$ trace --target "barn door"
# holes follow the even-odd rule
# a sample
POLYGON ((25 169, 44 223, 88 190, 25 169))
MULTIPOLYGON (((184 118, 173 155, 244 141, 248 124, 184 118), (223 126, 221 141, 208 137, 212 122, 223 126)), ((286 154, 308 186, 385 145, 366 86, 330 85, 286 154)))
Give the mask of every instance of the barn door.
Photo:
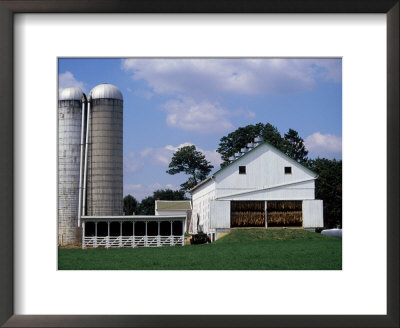
POLYGON ((302 216, 302 201, 267 201, 267 227, 301 227, 303 223, 302 216))
POLYGON ((231 201, 231 227, 265 227, 265 201, 231 201))
POLYGON ((210 227, 213 229, 229 229, 230 227, 230 201, 212 200, 211 201, 211 222, 210 227))

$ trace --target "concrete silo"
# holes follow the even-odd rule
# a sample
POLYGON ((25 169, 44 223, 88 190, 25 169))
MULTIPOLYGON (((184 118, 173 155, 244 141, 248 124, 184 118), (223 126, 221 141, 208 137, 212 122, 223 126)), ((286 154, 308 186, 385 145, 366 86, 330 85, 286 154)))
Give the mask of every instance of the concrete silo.
POLYGON ((102 84, 93 88, 88 97, 87 131, 87 142, 88 142, 85 166, 86 164, 84 182, 84 194, 86 191, 86 196, 83 201, 83 214, 90 216, 108 216, 122 215, 123 211, 123 98, 119 89, 113 85, 109 84, 102 84))
POLYGON ((82 126, 84 120, 86 100, 86 96, 81 89, 72 87, 64 89, 60 92, 58 102, 58 243, 62 246, 80 243, 81 235, 80 228, 78 228, 79 188, 81 167, 81 139, 83 135, 82 126))

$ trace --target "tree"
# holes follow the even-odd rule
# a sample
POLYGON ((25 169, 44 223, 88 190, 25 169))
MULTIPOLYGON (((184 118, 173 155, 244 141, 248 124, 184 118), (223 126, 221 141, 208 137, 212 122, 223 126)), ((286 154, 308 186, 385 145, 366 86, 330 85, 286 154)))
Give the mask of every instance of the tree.
POLYGON ((186 200, 189 198, 185 197, 185 192, 181 190, 177 190, 165 189, 166 190, 160 189, 162 190, 158 190, 154 191, 153 196, 157 201, 157 199, 162 200, 186 200))
POLYGON ((223 162, 220 167, 224 167, 229 164, 229 157, 233 156, 235 153, 240 151, 240 149, 246 147, 248 143, 253 142, 254 138, 258 136, 262 136, 264 140, 268 142, 280 150, 285 152, 285 141, 282 137, 277 128, 269 123, 264 124, 260 122, 254 125, 248 125, 244 127, 240 127, 233 132, 229 133, 228 135, 221 138, 217 152, 221 154, 223 162))
POLYGON ((221 158, 223 162, 220 167, 223 167, 229 164, 229 157, 233 156, 235 153, 240 151, 240 149, 246 147, 247 143, 253 142, 254 138, 261 135, 264 128, 264 126, 262 123, 258 123, 255 125, 248 125, 244 127, 240 127, 233 132, 229 133, 228 135, 221 138, 217 152, 221 154, 221 158))
POLYGON ((174 153, 169 166, 170 169, 166 171, 169 174, 174 175, 182 172, 190 176, 187 181, 181 184, 181 191, 187 191, 196 185, 207 177, 213 167, 206 159, 204 155, 199 151, 197 151, 195 145, 185 146, 180 148, 174 153))
POLYGON ((141 215, 155 215, 155 201, 154 197, 150 196, 149 196, 143 199, 142 200, 138 207, 138 214, 141 215))
POLYGON ((136 213, 138 205, 138 201, 132 196, 130 194, 126 196, 125 196, 123 200, 123 211, 125 214, 126 215, 133 215, 133 213, 136 213))
POLYGON ((269 123, 265 123, 263 130, 261 135, 265 141, 267 141, 274 146, 280 150, 284 150, 284 140, 276 127, 275 127, 269 123))
POLYGON ((284 142, 283 147, 285 154, 300 163, 306 163, 308 159, 307 157, 308 153, 308 152, 304 144, 304 140, 298 135, 298 132, 292 129, 288 129, 290 130, 284 135, 284 142))
POLYGON ((327 228, 334 228, 338 226, 342 227, 342 161, 332 160, 324 158, 319 158, 307 161, 307 166, 313 171, 318 174, 318 179, 316 180, 315 191, 315 199, 323 199, 324 226, 327 228))

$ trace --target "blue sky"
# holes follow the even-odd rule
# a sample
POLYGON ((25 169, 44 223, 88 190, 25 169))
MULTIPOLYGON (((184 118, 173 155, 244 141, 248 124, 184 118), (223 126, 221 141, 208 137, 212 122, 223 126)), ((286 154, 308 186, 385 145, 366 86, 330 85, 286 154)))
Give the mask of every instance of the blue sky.
POLYGON ((172 154, 182 145, 194 144, 214 166, 214 172, 219 168, 220 157, 216 150, 221 138, 239 127, 260 122, 275 125, 282 135, 292 127, 304 139, 311 158, 320 157, 342 159, 342 70, 341 59, 170 59, 116 59, 70 58, 59 60, 59 89, 74 86, 80 87, 87 95, 95 85, 102 83, 112 83, 120 89, 124 98, 124 195, 130 194, 140 200, 158 189, 177 189, 188 178, 182 174, 172 176, 166 173, 172 154))

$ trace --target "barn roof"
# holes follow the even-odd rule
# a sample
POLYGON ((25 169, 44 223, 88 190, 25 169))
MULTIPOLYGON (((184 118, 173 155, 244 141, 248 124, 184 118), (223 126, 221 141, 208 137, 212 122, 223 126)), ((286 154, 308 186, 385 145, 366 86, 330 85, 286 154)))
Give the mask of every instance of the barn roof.
POLYGON ((287 155, 267 141, 264 141, 259 145, 251 149, 244 154, 238 158, 232 161, 227 165, 225 167, 221 168, 213 174, 202 181, 195 186, 187 192, 191 193, 198 188, 211 180, 218 174, 235 163, 243 158, 256 149, 264 145, 267 145, 276 150, 295 165, 302 167, 304 169, 316 178, 318 177, 318 175, 300 163, 299 163, 287 155))
POLYGON ((178 201, 169 201, 157 200, 156 202, 156 206, 157 210, 191 210, 191 202, 190 200, 178 201))

